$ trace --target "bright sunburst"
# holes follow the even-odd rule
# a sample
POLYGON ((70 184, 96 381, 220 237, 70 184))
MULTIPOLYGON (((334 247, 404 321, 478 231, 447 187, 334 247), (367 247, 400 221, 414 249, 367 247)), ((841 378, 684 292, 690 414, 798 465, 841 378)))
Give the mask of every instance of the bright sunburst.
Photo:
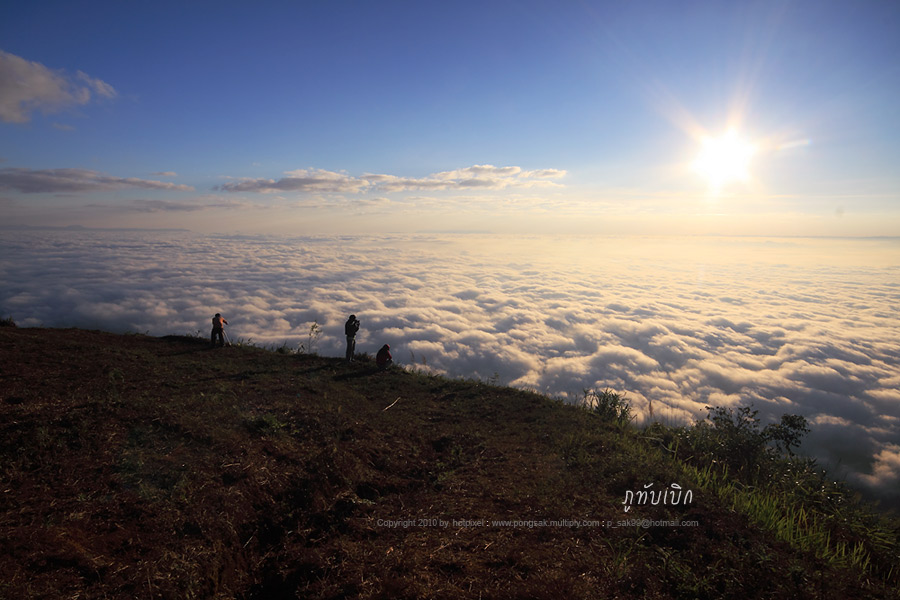
POLYGON ((694 170, 708 181, 710 188, 714 190, 719 190, 732 183, 739 182, 746 182, 749 178, 749 168, 750 162, 756 150, 755 145, 742 140, 734 131, 730 131, 718 138, 708 138, 703 141, 701 150, 693 164, 694 170))

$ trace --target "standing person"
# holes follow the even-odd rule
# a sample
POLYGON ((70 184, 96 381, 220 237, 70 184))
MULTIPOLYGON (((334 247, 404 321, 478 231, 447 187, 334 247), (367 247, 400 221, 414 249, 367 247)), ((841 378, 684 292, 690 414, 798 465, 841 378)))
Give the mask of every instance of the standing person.
POLYGON ((347 339, 346 362, 352 362, 355 350, 355 336, 360 327, 360 322, 355 315, 350 315, 350 316, 345 324, 345 334, 347 339))
POLYGON ((216 313, 212 320, 211 343, 212 346, 216 346, 218 340, 218 345, 223 346, 225 345, 224 330, 224 325, 228 323, 221 315, 220 313, 216 313))
POLYGON ((389 345, 385 344, 378 352, 376 356, 376 364, 378 368, 382 370, 386 369, 392 365, 392 358, 389 345))

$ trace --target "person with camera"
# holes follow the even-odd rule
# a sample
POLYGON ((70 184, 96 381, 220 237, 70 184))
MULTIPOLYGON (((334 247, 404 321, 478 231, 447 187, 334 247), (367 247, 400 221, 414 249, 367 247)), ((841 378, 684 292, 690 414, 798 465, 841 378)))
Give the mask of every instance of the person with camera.
POLYGON ((355 336, 360 327, 360 322, 355 315, 350 315, 350 316, 345 324, 345 334, 347 339, 346 362, 352 362, 353 360, 355 349, 355 336))

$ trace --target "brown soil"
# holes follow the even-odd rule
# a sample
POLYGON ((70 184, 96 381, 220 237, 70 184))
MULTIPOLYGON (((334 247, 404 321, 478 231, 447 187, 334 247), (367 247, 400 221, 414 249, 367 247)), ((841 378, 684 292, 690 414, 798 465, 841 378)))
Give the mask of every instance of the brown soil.
POLYGON ((678 466, 642 441, 636 432, 604 423, 588 413, 530 393, 471 382, 454 381, 396 370, 381 373, 368 360, 348 365, 337 359, 282 354, 251 347, 208 348, 208 341, 185 337, 158 338, 78 330, 0 328, 0 598, 824 598, 897 597, 895 590, 860 573, 827 565, 778 541, 697 488, 690 505, 639 507, 623 512, 625 491, 681 483, 678 466), (620 523, 632 519, 696 521, 696 526, 638 525, 620 523))

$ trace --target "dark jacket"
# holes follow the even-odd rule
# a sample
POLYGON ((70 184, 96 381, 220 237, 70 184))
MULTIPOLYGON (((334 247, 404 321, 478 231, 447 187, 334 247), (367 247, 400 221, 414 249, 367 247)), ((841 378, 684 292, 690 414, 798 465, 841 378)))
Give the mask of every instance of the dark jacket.
POLYGON ((376 365, 379 367, 384 367, 392 362, 392 358, 389 347, 386 343, 379 351, 376 356, 376 365))
POLYGON ((345 324, 345 333, 347 337, 355 337, 355 335, 358 331, 360 327, 360 321, 352 317, 347 320, 345 324))

